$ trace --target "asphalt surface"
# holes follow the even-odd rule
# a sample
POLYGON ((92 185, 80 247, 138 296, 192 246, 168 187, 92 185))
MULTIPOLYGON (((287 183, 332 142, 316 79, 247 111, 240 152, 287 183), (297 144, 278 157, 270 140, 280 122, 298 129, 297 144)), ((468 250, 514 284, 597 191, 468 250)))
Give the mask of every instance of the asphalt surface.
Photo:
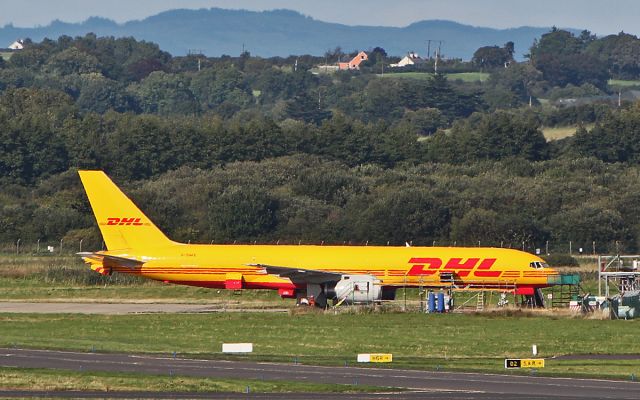
MULTIPOLYGON (((640 383, 591 379, 557 378, 469 373, 435 372, 376 368, 311 366, 305 365, 175 358, 171 356, 164 357, 144 355, 90 353, 0 348, 0 366, 30 368, 45 368, 84 371, 110 371, 168 375, 266 380, 277 380, 334 384, 381 386, 409 389, 410 393, 357 394, 351 395, 333 394, 206 394, 206 398, 312 398, 340 397, 356 399, 417 398, 461 399, 545 399, 552 398, 575 399, 640 399, 640 383)), ((72 397, 95 397, 126 398, 159 398, 165 395, 169 397, 196 398, 196 394, 172 393, 154 393, 134 392, 128 395, 123 392, 76 392, 72 397)), ((48 397, 43 392, 23 391, 31 397, 48 397)), ((0 391, 0 396, 11 397, 13 392, 0 391)), ((55 397, 62 397, 67 392, 56 392, 55 397)))
MULTIPOLYGON (((165 303, 79 303, 75 302, 61 303, 37 302, 0 302, 0 313, 40 313, 44 314, 61 313, 95 314, 110 315, 134 314, 139 313, 201 313, 224 312, 243 312, 248 310, 237 307, 231 308, 227 308, 221 305, 165 303)), ((288 310, 283 308, 271 309, 257 309, 251 308, 251 312, 287 312, 288 310)))

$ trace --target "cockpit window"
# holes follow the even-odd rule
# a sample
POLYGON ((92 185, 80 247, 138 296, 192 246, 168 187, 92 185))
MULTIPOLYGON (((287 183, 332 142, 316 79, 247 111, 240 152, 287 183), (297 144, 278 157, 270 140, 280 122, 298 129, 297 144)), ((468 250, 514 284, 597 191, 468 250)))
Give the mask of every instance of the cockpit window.
POLYGON ((535 261, 537 262, 531 262, 529 266, 535 269, 542 269, 547 268, 550 266, 546 263, 542 262, 535 261))

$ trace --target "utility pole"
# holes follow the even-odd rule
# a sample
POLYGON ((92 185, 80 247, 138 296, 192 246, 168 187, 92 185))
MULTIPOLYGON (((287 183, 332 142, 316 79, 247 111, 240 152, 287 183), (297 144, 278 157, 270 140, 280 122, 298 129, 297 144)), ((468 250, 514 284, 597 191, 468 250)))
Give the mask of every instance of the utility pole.
POLYGON ((621 106, 621 91, 619 91, 618 96, 618 108, 622 107, 621 106))
POLYGON ((431 54, 431 42, 435 42, 439 43, 435 51, 434 72, 436 74, 438 73, 437 68, 438 70, 438 62, 441 55, 441 49, 442 45, 444 42, 444 40, 435 40, 429 39, 428 41, 427 39, 428 47, 428 56, 430 61, 432 59, 431 54))

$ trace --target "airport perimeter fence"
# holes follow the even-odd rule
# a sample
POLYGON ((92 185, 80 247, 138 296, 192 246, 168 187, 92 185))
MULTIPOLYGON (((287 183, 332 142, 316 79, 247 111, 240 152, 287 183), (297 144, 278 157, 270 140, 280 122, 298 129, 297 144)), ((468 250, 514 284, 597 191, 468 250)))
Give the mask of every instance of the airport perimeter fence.
MULTIPOLYGON (((431 247, 488 247, 517 249, 544 257, 556 255, 568 255, 576 257, 583 256, 596 256, 600 254, 626 254, 630 252, 637 252, 637 249, 627 249, 622 242, 614 241, 605 243, 592 241, 582 242, 575 241, 561 242, 547 242, 539 244, 533 244, 525 242, 517 243, 478 241, 468 242, 446 241, 433 241, 429 243, 420 243, 409 241, 404 244, 397 244, 389 243, 383 244, 364 242, 346 241, 334 243, 324 242, 309 242, 298 240, 272 240, 268 241, 238 242, 234 241, 197 243, 204 244, 239 244, 294 245, 334 245, 371 246, 376 245, 391 246, 396 245, 431 247)), ((98 242, 93 238, 62 238, 58 240, 29 240, 17 239, 13 242, 0 244, 0 253, 7 255, 73 255, 79 252, 92 252, 106 249, 103 241, 98 242)))

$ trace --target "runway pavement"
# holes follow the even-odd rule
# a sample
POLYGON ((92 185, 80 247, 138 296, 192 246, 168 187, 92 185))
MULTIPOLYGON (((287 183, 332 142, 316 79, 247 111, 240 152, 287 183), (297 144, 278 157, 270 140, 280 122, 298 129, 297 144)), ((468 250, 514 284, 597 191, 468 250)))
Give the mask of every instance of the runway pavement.
MULTIPOLYGON (((201 313, 224 312, 242 312, 247 311, 247 307, 242 308, 238 306, 231 308, 218 304, 191 304, 169 303, 102 303, 58 302, 0 302, 0 313, 40 313, 44 314, 63 313, 95 314, 112 315, 143 313, 201 313)), ((251 308, 251 312, 286 312, 289 310, 282 308, 251 308)))
MULTIPOLYGON (((336 384, 380 386, 410 389, 411 393, 395 394, 393 398, 486 399, 492 398, 511 399, 533 399, 552 398, 575 399, 640 399, 640 383, 591 379, 556 378, 470 373, 435 372, 377 368, 309 366, 305 365, 193 359, 143 355, 90 353, 0 348, 0 367, 46 368, 82 371, 107 371, 130 372, 163 375, 183 375, 187 376, 291 381, 336 384)), ((346 398, 390 398, 389 394, 344 396, 346 398)), ((298 394, 298 397, 291 397, 267 395, 257 398, 324 398, 298 394)), ((9 395, 0 391, 0 396, 9 395)))

